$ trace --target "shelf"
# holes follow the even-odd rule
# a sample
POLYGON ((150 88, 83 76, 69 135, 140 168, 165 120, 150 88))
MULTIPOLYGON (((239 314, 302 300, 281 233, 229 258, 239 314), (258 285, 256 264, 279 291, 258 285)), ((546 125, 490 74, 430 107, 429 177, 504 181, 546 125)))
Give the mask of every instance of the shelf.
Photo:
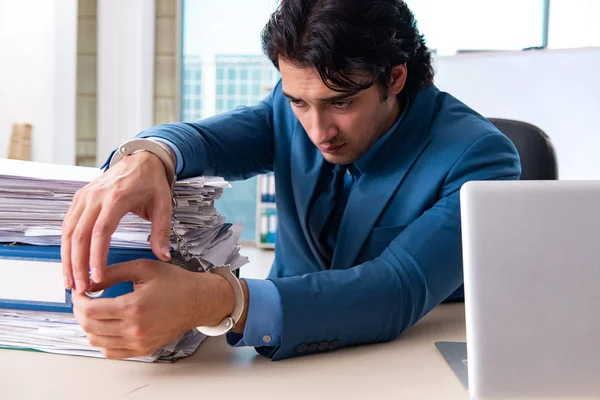
POLYGON ((272 242, 275 240, 275 233, 277 229, 277 211, 276 202, 264 202, 263 199, 275 199, 274 178, 274 174, 264 174, 258 176, 257 182, 256 199, 256 232, 255 230, 256 247, 264 249, 274 249, 276 245, 272 242), (259 240, 268 236, 271 243, 259 240), (263 195, 268 193, 268 197, 263 195))

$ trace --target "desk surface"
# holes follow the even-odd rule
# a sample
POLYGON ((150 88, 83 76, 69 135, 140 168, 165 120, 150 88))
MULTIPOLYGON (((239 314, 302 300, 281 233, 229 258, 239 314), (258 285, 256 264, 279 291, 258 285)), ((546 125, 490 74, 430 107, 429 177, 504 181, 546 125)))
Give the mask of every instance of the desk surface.
POLYGON ((356 398, 423 399, 468 400, 468 395, 433 343, 442 340, 465 341, 464 304, 449 304, 440 306, 394 342, 361 346, 274 362, 260 356, 251 348, 231 349, 222 337, 207 339, 194 355, 172 364, 150 364, 128 361, 118 361, 7 350, 0 350, 0 399, 121 399, 217 399, 222 398, 259 399, 356 398))

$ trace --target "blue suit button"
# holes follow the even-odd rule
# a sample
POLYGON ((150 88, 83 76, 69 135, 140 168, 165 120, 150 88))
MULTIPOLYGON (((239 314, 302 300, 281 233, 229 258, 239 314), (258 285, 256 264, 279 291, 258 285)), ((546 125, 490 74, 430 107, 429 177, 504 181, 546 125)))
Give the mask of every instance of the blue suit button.
POLYGON ((337 349, 340 345, 340 341, 338 340, 334 340, 330 342, 328 348, 330 349, 328 350, 333 350, 337 349))
POLYGON ((324 351, 328 350, 329 346, 329 341, 323 341, 319 343, 318 351, 324 351))
POLYGON ((308 352, 313 353, 317 351, 319 347, 320 346, 316 343, 312 343, 308 345, 308 352))
POLYGON ((302 343, 295 347, 296 354, 297 353, 301 354, 306 352, 308 348, 308 346, 306 343, 302 343))

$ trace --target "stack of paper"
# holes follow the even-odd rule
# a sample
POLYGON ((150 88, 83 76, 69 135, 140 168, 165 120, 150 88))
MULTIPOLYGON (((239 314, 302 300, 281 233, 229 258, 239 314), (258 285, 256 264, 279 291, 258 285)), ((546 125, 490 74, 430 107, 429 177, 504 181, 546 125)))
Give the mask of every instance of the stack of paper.
MULTIPOLYGON (((4 159, 0 159, 0 242, 9 243, 14 242, 38 245, 60 245, 61 239, 62 223, 77 191, 103 172, 95 168, 45 164, 4 159)), ((230 187, 228 182, 219 177, 199 177, 176 182, 174 189, 176 204, 174 211, 174 234, 171 240, 176 260, 179 252, 200 258, 215 266, 229 263, 234 270, 247 263, 247 259, 239 255, 238 243, 242 229, 239 224, 233 225, 226 223, 224 217, 220 216, 214 206, 214 201, 222 195, 224 188, 230 187), (181 243, 188 246, 181 250, 181 243)), ((111 247, 120 248, 150 248, 149 239, 151 228, 150 222, 134 214, 130 213, 123 217, 111 239, 111 247)))
MULTIPOLYGON (((22 243, 47 248, 60 245, 62 224, 77 191, 102 173, 99 169, 0 159, 0 243, 22 243)), ((229 263, 234 271, 249 261, 240 255, 238 242, 241 235, 241 225, 227 223, 214 207, 214 202, 230 184, 220 177, 199 177, 176 182, 174 189, 175 199, 171 236, 172 262, 185 268, 209 269, 229 263)), ((38 301, 49 301, 38 298, 32 300, 21 294, 32 288, 29 280, 14 284, 23 285, 17 300, 28 300, 28 307, 14 307, 10 297, 0 291, 0 348, 26 349, 54 353, 102 357, 101 353, 92 347, 71 313, 59 312, 41 312, 47 308, 31 309, 31 305, 38 301)), ((129 212, 120 222, 111 239, 111 249, 149 249, 151 223, 129 212)), ((158 361, 172 361, 192 354, 206 337, 193 329, 174 342, 163 347, 153 354, 132 360, 153 362, 158 361)), ((42 268, 53 269, 52 277, 60 278, 60 262, 42 261, 42 268)), ((6 259, 1 262, 7 272, 21 264, 6 259)), ((60 292, 55 287, 50 291, 60 298, 60 292)), ((58 304, 53 296, 50 304, 58 304)), ((12 277, 19 275, 13 271, 12 277)))
MULTIPOLYGON (((72 314, 56 313, 47 313, 32 311, 0 310, 0 347, 5 348, 24 350, 30 350, 58 354, 103 358, 102 353, 90 345, 85 333, 80 327, 72 314)), ((172 362, 180 358, 186 357, 192 354, 206 337, 194 328, 174 342, 167 345, 147 356, 131 358, 127 360, 149 362, 172 362)))

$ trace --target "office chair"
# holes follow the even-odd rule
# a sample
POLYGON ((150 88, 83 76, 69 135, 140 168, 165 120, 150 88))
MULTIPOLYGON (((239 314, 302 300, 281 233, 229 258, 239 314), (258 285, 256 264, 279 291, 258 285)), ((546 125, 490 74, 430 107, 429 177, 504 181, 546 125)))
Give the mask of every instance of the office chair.
POLYGON ((519 153, 521 159, 522 171, 521 180, 558 180, 558 168, 556 154, 552 143, 548 135, 539 128, 531 124, 520 121, 496 118, 488 118, 496 127, 514 143, 519 153))
MULTIPOLYGON (((522 169, 521 180, 558 180, 558 169, 557 160, 554 148, 550 139, 541 129, 533 125, 520 121, 496 118, 487 118, 490 122, 513 142, 520 156, 522 169)), ((444 303, 464 302, 464 298, 463 285, 458 290, 451 295, 444 303)))

